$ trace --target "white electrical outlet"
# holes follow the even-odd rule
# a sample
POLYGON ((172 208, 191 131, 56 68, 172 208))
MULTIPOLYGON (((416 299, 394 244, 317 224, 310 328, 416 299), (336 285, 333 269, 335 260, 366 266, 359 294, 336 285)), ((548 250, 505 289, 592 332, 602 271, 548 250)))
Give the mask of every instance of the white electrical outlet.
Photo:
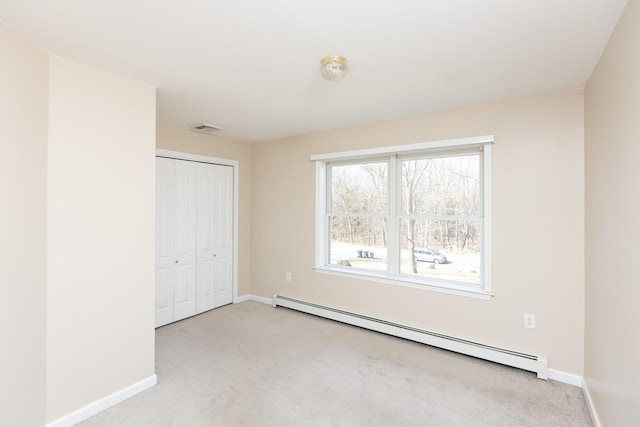
POLYGON ((526 328, 535 329, 536 327, 536 321, 535 316, 534 314, 524 313, 524 327, 526 328))
POLYGON ((290 272, 286 272, 285 275, 285 279, 287 282, 291 282, 292 278, 292 276, 290 272))

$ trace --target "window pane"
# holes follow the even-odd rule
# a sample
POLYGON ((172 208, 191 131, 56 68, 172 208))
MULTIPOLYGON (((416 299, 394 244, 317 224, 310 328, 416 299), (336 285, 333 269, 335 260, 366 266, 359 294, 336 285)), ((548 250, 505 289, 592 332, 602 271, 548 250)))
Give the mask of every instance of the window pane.
POLYGON ((387 271, 386 226, 386 219, 378 217, 339 216, 331 218, 330 264, 343 266, 387 271))
POLYGON ((401 273, 414 276, 461 282, 471 284, 480 284, 481 262, 481 221, 475 221, 410 219, 401 219, 401 273))
POLYGON ((480 215, 480 154, 464 155, 405 160, 401 161, 402 185, 402 214, 411 214, 475 216, 480 215))
POLYGON ((376 213, 383 214, 388 212, 388 179, 387 174, 388 166, 386 162, 377 162, 349 165, 331 166, 331 185, 332 189, 331 200, 331 208, 334 213, 352 213, 356 214, 369 213, 376 213))

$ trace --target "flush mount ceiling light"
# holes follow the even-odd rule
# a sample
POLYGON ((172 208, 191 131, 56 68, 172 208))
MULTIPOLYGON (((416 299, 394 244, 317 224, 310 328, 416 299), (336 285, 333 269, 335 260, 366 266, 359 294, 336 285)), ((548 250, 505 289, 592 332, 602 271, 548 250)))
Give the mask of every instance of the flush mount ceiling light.
POLYGON ((337 81, 343 79, 346 75, 348 71, 348 67, 347 60, 345 57, 338 55, 329 55, 322 58, 321 61, 320 72, 323 78, 327 80, 333 81, 337 81))

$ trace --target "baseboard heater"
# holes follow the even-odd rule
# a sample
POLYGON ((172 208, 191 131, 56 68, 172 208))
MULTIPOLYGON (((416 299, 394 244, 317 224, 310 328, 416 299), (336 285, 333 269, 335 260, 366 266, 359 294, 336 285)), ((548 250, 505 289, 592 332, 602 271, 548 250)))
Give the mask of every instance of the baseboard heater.
POLYGON ((539 379, 548 379, 548 365, 546 356, 537 356, 499 348, 407 326, 316 304, 295 299, 280 295, 273 295, 273 307, 284 307, 333 320, 398 337, 428 345, 463 354, 536 373, 539 379))

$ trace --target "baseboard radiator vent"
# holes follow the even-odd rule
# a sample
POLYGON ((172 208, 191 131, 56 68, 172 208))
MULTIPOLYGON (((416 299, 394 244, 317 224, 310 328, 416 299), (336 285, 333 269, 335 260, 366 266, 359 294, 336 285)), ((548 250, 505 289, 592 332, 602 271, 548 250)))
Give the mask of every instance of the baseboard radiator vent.
POLYGON ((525 354, 482 344, 386 321, 299 300, 280 295, 273 295, 273 307, 284 307, 325 318, 360 327, 455 352, 517 368, 536 373, 539 379, 548 379, 548 365, 546 356, 525 354))

